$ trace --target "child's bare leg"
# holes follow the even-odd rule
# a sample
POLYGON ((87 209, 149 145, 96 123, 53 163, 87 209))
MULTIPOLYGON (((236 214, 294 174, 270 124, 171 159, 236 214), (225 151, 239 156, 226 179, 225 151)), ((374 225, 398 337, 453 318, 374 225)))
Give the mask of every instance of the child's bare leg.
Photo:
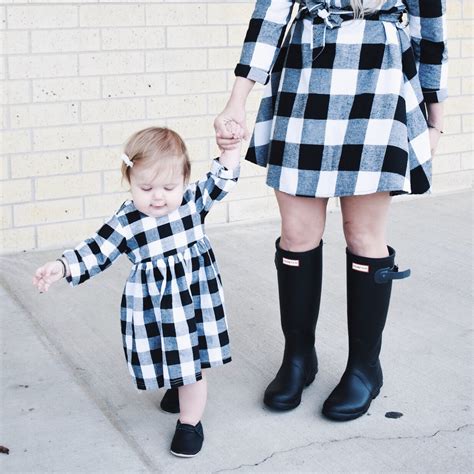
POLYGON ((202 379, 196 383, 178 387, 180 410, 180 415, 179 419, 182 424, 189 424, 195 426, 202 418, 206 404, 207 398, 207 381, 204 372, 202 372, 202 379))

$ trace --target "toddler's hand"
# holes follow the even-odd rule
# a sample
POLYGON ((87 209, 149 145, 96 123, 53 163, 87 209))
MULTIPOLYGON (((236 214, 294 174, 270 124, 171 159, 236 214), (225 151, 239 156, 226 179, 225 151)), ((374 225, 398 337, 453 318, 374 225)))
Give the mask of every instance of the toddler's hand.
POLYGON ((33 278, 33 285, 37 287, 40 292, 47 292, 51 284, 61 279, 62 279, 64 269, 62 265, 59 261, 53 261, 45 264, 37 269, 33 278))
POLYGON ((245 132, 243 128, 236 122, 233 120, 227 120, 225 123, 226 130, 230 133, 232 134, 232 138, 241 140, 244 138, 245 132))

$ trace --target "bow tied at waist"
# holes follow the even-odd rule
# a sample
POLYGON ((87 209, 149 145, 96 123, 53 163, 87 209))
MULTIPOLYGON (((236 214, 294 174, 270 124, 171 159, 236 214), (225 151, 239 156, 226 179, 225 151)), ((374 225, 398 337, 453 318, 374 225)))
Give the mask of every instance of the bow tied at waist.
MULTIPOLYGON (((328 28, 332 30, 341 27, 343 21, 354 20, 354 12, 350 9, 343 9, 329 6, 328 2, 324 2, 312 0, 301 0, 301 7, 295 19, 300 19, 308 16, 312 18, 313 24, 312 46, 313 56, 313 62, 323 52, 326 42, 326 32, 328 28)), ((387 21, 393 23, 399 28, 403 28, 407 26, 403 21, 403 16, 404 10, 396 7, 383 11, 377 11, 364 15, 363 20, 370 20, 387 21)))

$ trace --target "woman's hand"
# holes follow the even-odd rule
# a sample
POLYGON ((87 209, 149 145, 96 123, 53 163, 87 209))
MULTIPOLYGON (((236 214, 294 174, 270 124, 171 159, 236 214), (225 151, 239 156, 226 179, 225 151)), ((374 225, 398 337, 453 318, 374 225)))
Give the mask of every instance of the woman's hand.
POLYGON ((228 150, 235 149, 236 147, 242 139, 248 139, 249 133, 246 126, 245 115, 245 107, 242 105, 236 105, 228 104, 222 113, 217 116, 214 122, 214 126, 216 134, 216 141, 220 150, 228 150), (233 124, 230 128, 229 124, 233 124))
POLYGON ((45 264, 37 269, 33 278, 33 285, 37 287, 40 292, 47 292, 51 284, 63 278, 64 268, 60 261, 53 261, 45 264))
POLYGON ((435 128, 430 128, 428 129, 429 133, 430 145, 431 153, 432 157, 434 157, 439 141, 441 137, 441 131, 435 128))

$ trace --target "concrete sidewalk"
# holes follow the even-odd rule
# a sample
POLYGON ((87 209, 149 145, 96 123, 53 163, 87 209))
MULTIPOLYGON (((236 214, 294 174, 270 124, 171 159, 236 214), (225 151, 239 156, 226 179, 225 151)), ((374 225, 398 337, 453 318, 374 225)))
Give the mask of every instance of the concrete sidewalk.
POLYGON ((209 371, 209 401, 204 421, 206 440, 202 453, 194 459, 177 459, 168 452, 177 416, 162 413, 157 406, 163 392, 142 393, 135 390, 125 365, 121 343, 119 316, 120 295, 130 266, 126 257, 102 274, 74 290, 62 282, 46 294, 39 295, 31 284, 31 276, 36 266, 58 255, 59 251, 29 252, 0 258, 0 278, 2 357, 1 384, 2 389, 0 445, 10 448, 10 455, 0 454, 0 470, 5 473, 18 472, 254 472, 473 472, 472 362, 472 306, 471 192, 395 202, 391 212, 390 242, 397 250, 399 268, 412 268, 412 278, 395 283, 382 354, 386 383, 366 416, 348 423, 329 422, 319 413, 323 402, 339 379, 345 366, 347 346, 345 319, 345 257, 339 212, 329 213, 325 238, 325 272, 317 342, 321 368, 315 382, 304 393, 301 406, 290 413, 273 413, 262 406, 262 393, 279 366, 283 344, 279 322, 275 271, 273 267, 273 242, 280 229, 277 221, 209 227, 208 232, 218 259, 226 292, 234 362, 224 367, 209 371), (389 410, 404 413, 400 419, 384 417, 389 410))

